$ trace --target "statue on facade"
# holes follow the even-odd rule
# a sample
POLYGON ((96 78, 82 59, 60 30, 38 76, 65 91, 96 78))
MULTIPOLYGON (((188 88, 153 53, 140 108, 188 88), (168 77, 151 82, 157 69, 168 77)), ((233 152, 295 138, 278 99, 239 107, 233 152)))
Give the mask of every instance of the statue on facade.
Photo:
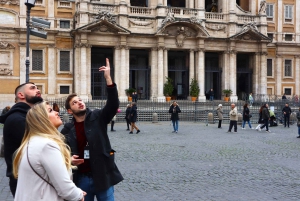
POLYGON ((260 14, 265 14, 266 10, 267 3, 266 0, 262 0, 260 3, 259 15, 260 14))
POLYGON ((169 11, 168 12, 168 13, 166 17, 162 22, 162 28, 166 23, 170 22, 174 22, 175 20, 174 13, 173 13, 169 11))
POLYGON ((99 11, 99 12, 95 18, 94 20, 99 20, 97 19, 106 20, 114 24, 116 23, 116 17, 112 15, 109 11, 103 10, 101 11, 99 11))
POLYGON ((256 25, 256 22, 252 21, 254 22, 249 22, 247 23, 246 21, 242 28, 242 32, 243 31, 250 29, 253 29, 259 32, 259 31, 256 25))
POLYGON ((190 20, 191 23, 197 24, 202 26, 203 21, 196 16, 198 14, 195 14, 195 16, 191 17, 190 20))

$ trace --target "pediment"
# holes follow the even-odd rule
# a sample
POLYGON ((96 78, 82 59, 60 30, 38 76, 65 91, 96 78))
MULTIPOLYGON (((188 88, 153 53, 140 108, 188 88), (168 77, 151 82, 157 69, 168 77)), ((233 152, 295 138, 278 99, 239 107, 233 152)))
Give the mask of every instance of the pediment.
POLYGON ((247 28, 249 29, 245 29, 238 33, 230 37, 230 39, 240 40, 249 41, 262 41, 271 42, 271 39, 261 33, 256 29, 252 28, 247 28))
POLYGON ((97 32, 101 32, 117 34, 121 33, 126 34, 130 34, 130 31, 119 25, 113 22, 109 21, 105 19, 98 19, 88 24, 78 28, 74 31, 84 31, 97 32))
POLYGON ((163 35, 176 36, 180 34, 184 34, 187 37, 209 37, 209 35, 207 31, 201 25, 193 23, 187 22, 170 22, 166 24, 166 25, 159 29, 156 35, 163 35))

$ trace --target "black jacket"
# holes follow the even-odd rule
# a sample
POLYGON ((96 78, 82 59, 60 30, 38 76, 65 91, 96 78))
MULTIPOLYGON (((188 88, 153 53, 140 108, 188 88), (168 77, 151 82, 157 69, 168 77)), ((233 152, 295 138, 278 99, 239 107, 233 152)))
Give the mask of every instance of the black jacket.
POLYGON ((171 119, 172 121, 179 120, 179 115, 177 114, 181 112, 181 111, 179 107, 180 106, 177 106, 174 108, 173 104, 172 104, 169 109, 169 113, 171 113, 171 119))
POLYGON ((137 109, 136 105, 133 105, 130 110, 130 122, 136 122, 137 118, 137 109))
POLYGON ((290 107, 289 106, 287 107, 285 106, 282 110, 283 114, 285 112, 287 113, 284 115, 290 116, 290 115, 292 112, 290 107))
POLYGON ((269 119, 270 118, 270 114, 268 108, 264 107, 266 108, 263 108, 262 113, 262 119, 269 119))
POLYGON ((27 104, 22 102, 19 102, 14 105, 5 115, 1 116, 0 117, 0 123, 4 124, 3 134, 4 144, 4 155, 7 166, 6 176, 8 177, 12 177, 13 176, 12 172, 12 168, 13 156, 14 152, 20 147, 25 131, 26 114, 31 107, 27 104))
POLYGON ((246 107, 243 111, 243 119, 244 121, 248 121, 251 119, 249 117, 250 111, 248 107, 246 107))
POLYGON ((131 118, 127 118, 129 117, 131 108, 129 107, 128 106, 126 110, 125 117, 124 118, 129 120, 131 118))
MULTIPOLYGON (((118 94, 116 86, 114 87, 107 87, 108 96, 106 104, 102 110, 96 109, 92 111, 87 108, 86 115, 84 123, 84 128, 87 140, 89 144, 90 154, 90 165, 93 179, 96 191, 103 191, 116 184, 123 180, 123 178, 115 163, 115 151, 111 147, 109 138, 107 132, 107 125, 112 119, 116 113, 119 106, 118 94)), ((71 149, 72 155, 78 155, 78 150, 76 138, 76 131, 74 123, 69 123, 64 126, 61 133, 65 135, 67 144, 69 145, 71 149)), ((77 182, 74 174, 74 179, 75 185, 77 182)))

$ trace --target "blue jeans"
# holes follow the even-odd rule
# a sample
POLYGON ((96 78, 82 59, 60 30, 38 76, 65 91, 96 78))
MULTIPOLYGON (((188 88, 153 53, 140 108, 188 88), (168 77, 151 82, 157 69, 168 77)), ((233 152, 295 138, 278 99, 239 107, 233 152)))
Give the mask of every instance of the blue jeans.
POLYGON ((95 192, 94 187, 94 183, 92 178, 83 174, 80 174, 79 172, 78 177, 77 187, 81 189, 87 193, 87 194, 84 198, 85 201, 94 201, 94 197, 96 196, 97 200, 100 201, 114 201, 114 187, 112 186, 106 190, 97 192, 95 192))
POLYGON ((248 122, 249 127, 252 128, 252 126, 250 120, 249 121, 245 121, 243 120, 242 128, 243 128, 245 127, 245 123, 248 122))
POLYGON ((178 131, 178 120, 172 120, 173 127, 174 131, 178 131))
POLYGON ((210 96, 210 101, 213 101, 214 100, 214 96, 210 96))
POLYGON ((300 137, 300 126, 298 126, 298 134, 300 137))

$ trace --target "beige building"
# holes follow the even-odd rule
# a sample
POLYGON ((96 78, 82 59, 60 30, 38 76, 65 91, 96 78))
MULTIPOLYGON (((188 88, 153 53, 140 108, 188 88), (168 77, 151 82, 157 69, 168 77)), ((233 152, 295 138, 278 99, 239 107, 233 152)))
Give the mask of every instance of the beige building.
MULTIPOLYGON (((210 88, 214 89, 216 99, 222 99, 222 89, 231 89, 233 93, 230 100, 240 99, 251 92, 255 94, 274 94, 279 95, 291 89, 291 94, 299 93, 299 85, 295 84, 295 79, 299 83, 299 58, 296 54, 299 29, 299 2, 289 0, 285 1, 239 0, 95 0, 61 1, 57 0, 37 0, 36 5, 32 10, 31 16, 44 18, 51 22, 51 27, 48 31, 48 39, 42 39, 30 36, 30 81, 34 82, 40 87, 45 98, 56 98, 63 97, 70 93, 75 92, 84 98, 91 98, 95 99, 105 97, 105 82, 102 73, 98 72, 98 68, 105 64, 105 58, 110 58, 113 78, 118 85, 120 100, 127 100, 125 89, 131 87, 137 89, 141 99, 164 100, 163 87, 166 77, 172 78, 175 89, 173 97, 186 99, 189 95, 189 84, 192 78, 198 79, 200 90, 199 101, 205 101, 207 92, 210 88), (268 36, 273 38, 272 42, 268 36)), ((25 82, 26 28, 26 6, 18 1, 2 0, 0 11, 0 97, 2 105, 14 101, 14 88, 19 84, 25 82)))

